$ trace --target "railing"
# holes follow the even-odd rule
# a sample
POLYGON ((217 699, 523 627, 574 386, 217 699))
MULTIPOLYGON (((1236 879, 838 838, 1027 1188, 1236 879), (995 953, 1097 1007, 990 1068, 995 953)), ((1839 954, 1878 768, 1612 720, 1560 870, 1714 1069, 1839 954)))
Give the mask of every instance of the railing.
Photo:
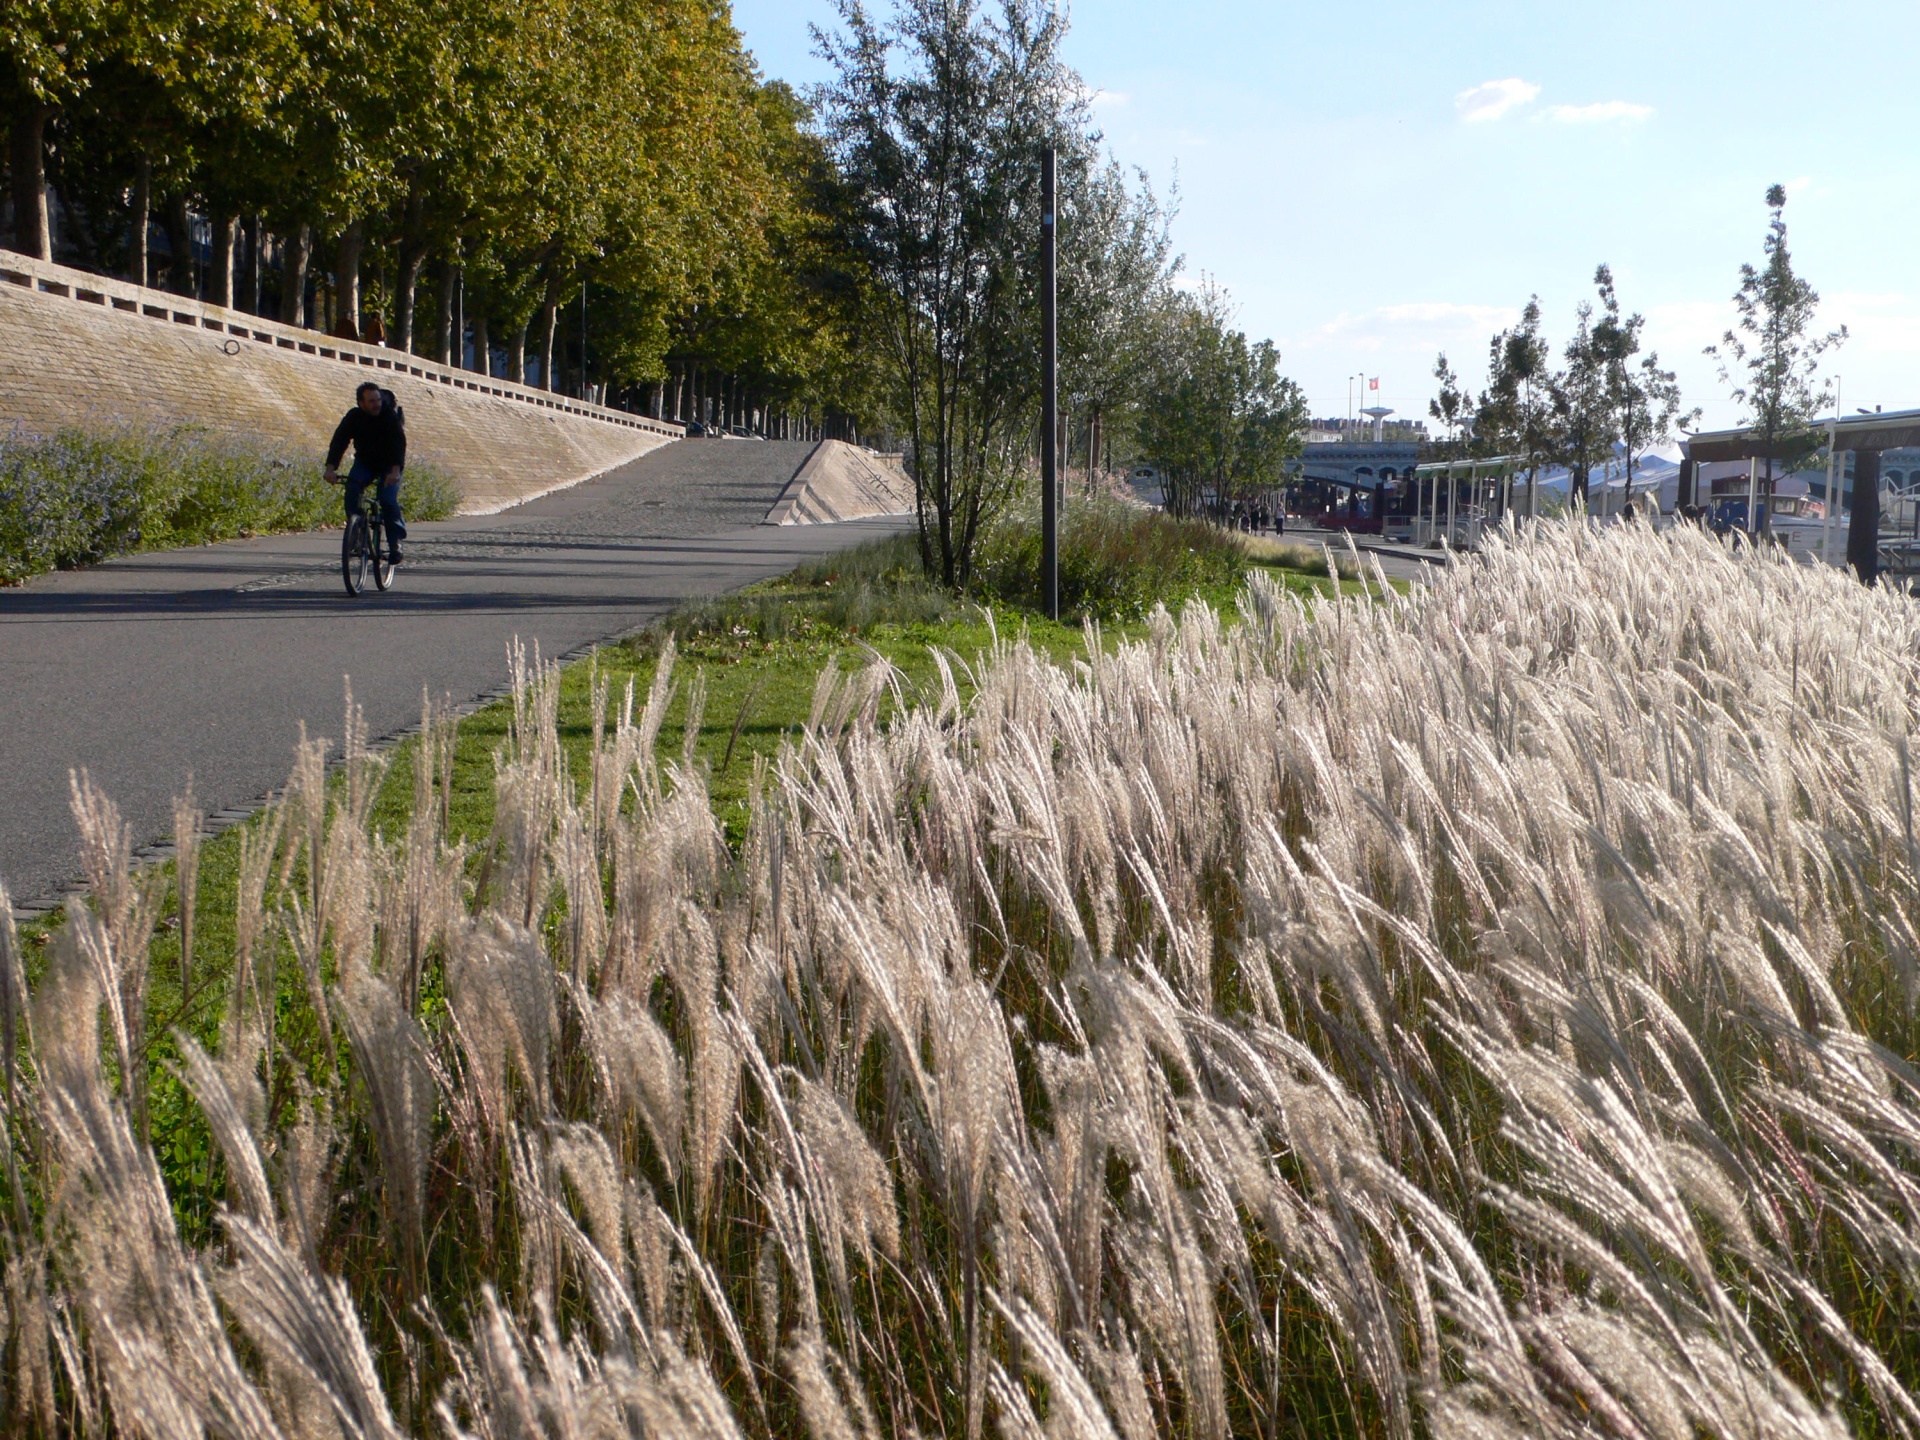
POLYGON ((611 424, 676 437, 684 435, 684 426, 574 399, 518 383, 444 365, 385 347, 337 338, 182 296, 0 250, 0 282, 133 316, 222 334, 229 354, 240 355, 243 341, 344 363, 418 377, 447 386, 611 424))

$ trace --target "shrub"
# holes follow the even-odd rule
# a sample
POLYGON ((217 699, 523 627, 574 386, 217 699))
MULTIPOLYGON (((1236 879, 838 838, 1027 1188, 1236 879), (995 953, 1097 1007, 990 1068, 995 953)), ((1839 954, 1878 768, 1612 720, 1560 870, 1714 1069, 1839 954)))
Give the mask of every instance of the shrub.
MULTIPOLYGON (((36 573, 91 564, 121 554, 326 526, 340 522, 340 491, 324 482, 315 457, 187 425, 156 432, 68 427, 42 437, 18 429, 0 437, 0 583, 16 583, 36 573)), ((407 506, 412 519, 437 519, 454 513, 458 497, 450 483, 428 465, 413 465, 407 472, 407 506)))
POLYGON ((688 600, 651 628, 656 643, 669 635, 682 642, 710 634, 740 634, 773 644, 815 630, 857 635, 881 624, 906 625, 939 623, 967 606, 924 576, 915 535, 891 536, 802 564, 778 580, 737 593, 688 600))
MULTIPOLYGON (((1078 501, 1063 508, 1059 533, 1059 599, 1062 614, 1133 620, 1162 602, 1174 606, 1196 592, 1234 587, 1248 570, 1248 554, 1232 533, 1201 520, 1180 518, 1113 500, 1078 501)), ((1024 513, 992 531, 980 548, 974 579, 982 597, 1037 609, 1040 602, 1041 529, 1037 513, 1024 513)))

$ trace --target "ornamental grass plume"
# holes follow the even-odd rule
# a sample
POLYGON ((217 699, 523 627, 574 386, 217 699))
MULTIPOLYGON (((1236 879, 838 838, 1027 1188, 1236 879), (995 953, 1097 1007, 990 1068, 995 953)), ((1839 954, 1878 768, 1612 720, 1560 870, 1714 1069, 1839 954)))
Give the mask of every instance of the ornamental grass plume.
POLYGON ((1253 575, 1233 619, 1196 604, 1062 666, 1004 635, 913 704, 886 662, 822 677, 811 721, 758 775, 743 847, 725 847, 693 752, 655 753, 675 684, 670 644, 640 705, 594 679, 590 750, 577 770, 560 741, 556 667, 518 654, 512 728, 496 759, 496 826, 475 855, 446 840, 452 719, 428 714, 409 822, 390 838, 368 822, 379 765, 348 720, 341 780, 304 738, 284 805, 246 839, 233 956, 196 944, 196 975, 231 975, 216 1053, 175 1045, 188 1118, 150 1150, 140 1102, 160 1090, 143 1008, 146 943, 161 902, 104 795, 75 778, 93 892, 56 936, 29 1005, 12 932, 0 932, 0 1020, 10 1054, 4 1226, 8 1420, 20 1433, 416 1436, 1293 1436, 1920 1436, 1920 846, 1914 835, 1910 741, 1920 714, 1920 606, 1683 530, 1547 524, 1493 541, 1416 593, 1305 600, 1253 575))

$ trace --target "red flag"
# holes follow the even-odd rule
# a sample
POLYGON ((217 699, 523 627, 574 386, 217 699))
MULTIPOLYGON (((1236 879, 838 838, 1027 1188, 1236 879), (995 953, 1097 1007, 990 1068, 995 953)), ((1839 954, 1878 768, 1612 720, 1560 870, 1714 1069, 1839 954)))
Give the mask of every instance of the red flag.
POLYGON ((1369 380, 1369 390, 1379 390, 1379 377, 1374 377, 1369 380))

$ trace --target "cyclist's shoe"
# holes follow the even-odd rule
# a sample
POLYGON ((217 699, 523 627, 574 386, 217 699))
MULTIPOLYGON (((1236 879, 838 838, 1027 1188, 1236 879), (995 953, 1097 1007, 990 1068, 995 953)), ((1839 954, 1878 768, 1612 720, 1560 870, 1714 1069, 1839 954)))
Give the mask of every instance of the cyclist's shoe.
POLYGON ((398 565, 402 563, 404 558, 401 550, 398 545, 392 545, 389 550, 389 563, 392 565, 398 565))

